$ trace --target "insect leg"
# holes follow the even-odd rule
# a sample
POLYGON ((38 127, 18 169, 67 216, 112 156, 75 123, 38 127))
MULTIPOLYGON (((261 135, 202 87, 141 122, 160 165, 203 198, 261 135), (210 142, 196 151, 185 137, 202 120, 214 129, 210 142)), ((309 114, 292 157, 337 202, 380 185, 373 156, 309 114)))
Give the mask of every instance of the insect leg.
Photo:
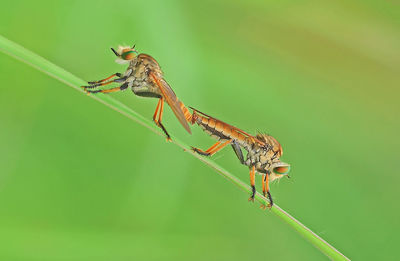
POLYGON ((268 208, 271 208, 273 204, 272 198, 269 192, 269 184, 268 180, 269 180, 268 174, 263 174, 262 179, 262 185, 263 195, 264 197, 268 197, 270 203, 266 204, 268 205, 263 204, 262 203, 260 207, 264 209, 265 209, 267 205, 268 208))
POLYGON ((86 90, 86 89, 84 90, 88 93, 107 93, 119 91, 125 90, 128 86, 128 83, 125 83, 121 85, 121 86, 109 89, 101 90, 86 90))
POLYGON ((224 148, 224 147, 232 142, 232 140, 228 140, 226 141, 213 149, 212 149, 209 151, 207 152, 211 155, 215 154, 215 153, 224 148))
POLYGON ((265 185, 267 196, 269 200, 269 205, 268 203, 267 207, 270 208, 273 206, 273 202, 272 197, 270 193, 269 186, 269 175, 268 172, 265 176, 265 185))
POLYGON ((221 144, 221 141, 219 141, 217 142, 208 149, 205 151, 204 151, 201 149, 193 147, 192 148, 193 151, 196 152, 201 155, 206 156, 210 156, 210 150, 214 149, 217 146, 221 144))
POLYGON ((161 122, 163 114, 164 103, 164 99, 162 96, 159 100, 156 110, 155 115, 154 113, 153 120, 155 121, 156 125, 160 127, 163 131, 167 137, 167 141, 169 141, 171 140, 170 136, 161 122), (158 120, 157 118, 156 120, 156 115, 159 110, 158 120))
POLYGON ((126 76, 124 77, 120 77, 120 78, 108 81, 104 81, 107 79, 102 80, 98 82, 93 82, 91 85, 87 86, 82 86, 85 90, 88 89, 95 88, 100 86, 104 86, 109 84, 114 83, 124 82, 127 78, 126 76))
POLYGON ((266 195, 266 185, 265 187, 266 183, 265 185, 266 181, 266 177, 267 179, 266 175, 268 174, 263 174, 262 179, 262 188, 264 198, 266 195))
POLYGON ((254 203, 255 192, 256 194, 255 181, 255 166, 252 166, 250 170, 250 182, 252 190, 252 193, 249 199, 249 201, 253 201, 254 203))
POLYGON ((110 76, 104 79, 97 81, 91 81, 87 83, 91 85, 104 82, 109 80, 113 78, 114 77, 121 77, 122 74, 120 73, 116 73, 114 74, 113 74, 110 76))
POLYGON ((158 120, 159 123, 161 123, 162 118, 163 114, 164 102, 164 98, 159 99, 161 100, 160 109, 158 120))
POLYGON ((157 104, 157 106, 153 116, 153 121, 156 122, 156 118, 158 113, 161 101, 161 98, 160 98, 157 104))
POLYGON ((214 154, 220 150, 224 148, 224 147, 232 142, 232 139, 228 140, 225 141, 225 142, 221 144, 221 141, 219 141, 212 146, 208 149, 205 151, 202 150, 197 148, 192 147, 192 150, 202 155, 206 156, 210 156, 214 154))

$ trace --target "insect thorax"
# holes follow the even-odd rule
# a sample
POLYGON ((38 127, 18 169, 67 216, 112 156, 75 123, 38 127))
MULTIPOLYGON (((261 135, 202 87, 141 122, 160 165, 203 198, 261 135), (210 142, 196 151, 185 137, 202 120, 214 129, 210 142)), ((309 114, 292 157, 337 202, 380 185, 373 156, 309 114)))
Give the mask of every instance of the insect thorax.
POLYGON ((126 82, 128 82, 128 87, 130 87, 134 93, 141 96, 152 97, 161 97, 160 89, 157 86, 154 79, 150 76, 152 75, 158 78, 162 78, 163 76, 162 72, 158 64, 155 59, 148 55, 144 54, 139 54, 135 59, 131 60, 127 69, 124 74, 127 78, 126 82))
POLYGON ((248 151, 246 160, 244 164, 250 167, 255 166, 257 172, 262 173, 270 173, 272 164, 279 161, 281 154, 281 148, 278 142, 270 136, 273 139, 265 139, 260 141, 265 142, 264 146, 256 142, 250 143, 246 146, 243 147, 248 151))

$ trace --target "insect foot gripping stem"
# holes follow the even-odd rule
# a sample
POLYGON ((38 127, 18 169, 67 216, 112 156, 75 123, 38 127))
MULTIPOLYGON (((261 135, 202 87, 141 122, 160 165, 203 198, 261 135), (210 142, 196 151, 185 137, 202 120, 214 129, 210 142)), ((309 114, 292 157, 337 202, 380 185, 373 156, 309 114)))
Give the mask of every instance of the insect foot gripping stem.
POLYGON ((265 210, 266 208, 271 209, 274 204, 271 196, 270 192, 267 192, 267 195, 266 195, 268 199, 269 200, 264 202, 266 203, 262 203, 260 206, 260 208, 265 210))
POLYGON ((161 122, 163 114, 164 103, 164 99, 162 98, 160 98, 157 105, 155 112, 153 116, 153 120, 158 127, 160 127, 166 136, 166 141, 172 141, 170 136, 169 134, 161 122))
POLYGON ((166 136, 166 141, 169 142, 169 141, 171 142, 172 140, 169 134, 163 125, 160 121, 155 121, 155 124, 162 129, 162 130, 166 136))
POLYGON ((263 174, 262 179, 262 186, 263 196, 268 198, 268 202, 267 200, 266 202, 261 204, 260 208, 265 209, 268 207, 270 210, 273 204, 273 203, 271 195, 269 191, 269 178, 268 174, 263 174))
POLYGON ((250 182, 252 190, 252 193, 249 199, 247 200, 254 202, 255 195, 256 191, 255 184, 255 166, 252 166, 250 169, 250 182))
POLYGON ((162 129, 166 136, 166 141, 168 142, 172 142, 172 140, 169 134, 166 130, 164 126, 163 126, 161 122, 156 122, 156 125, 160 127, 162 129))
POLYGON ((269 203, 267 205, 268 208, 271 209, 273 205, 273 202, 272 197, 269 191, 267 191, 268 199, 269 199, 269 203))
POLYGON ((255 196, 256 190, 255 186, 251 186, 252 190, 252 193, 248 200, 249 201, 254 202, 255 200, 255 196))
POLYGON ((211 156, 211 154, 200 149, 193 147, 191 147, 191 149, 192 151, 204 156, 211 156))

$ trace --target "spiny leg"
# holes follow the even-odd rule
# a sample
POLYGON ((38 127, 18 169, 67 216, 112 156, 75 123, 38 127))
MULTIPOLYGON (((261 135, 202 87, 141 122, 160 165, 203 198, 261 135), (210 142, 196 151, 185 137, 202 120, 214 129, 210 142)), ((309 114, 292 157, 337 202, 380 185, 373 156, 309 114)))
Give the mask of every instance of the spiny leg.
POLYGON ((232 142, 232 140, 228 140, 218 146, 214 148, 209 151, 210 155, 213 155, 214 154, 225 147, 226 146, 232 142))
POLYGON ((266 185, 265 187, 266 183, 265 185, 266 181, 266 175, 268 174, 263 174, 262 179, 262 188, 264 198, 266 195, 266 185))
POLYGON ((164 106, 164 100, 162 97, 162 101, 160 107, 160 111, 158 121, 159 126, 161 127, 163 131, 166 135, 167 137, 167 141, 171 141, 171 140, 170 136, 165 128, 162 123, 161 124, 163 114, 164 106))
MULTIPOLYGON (((88 89, 92 89, 98 87, 107 85, 113 83, 118 83, 125 82, 127 78, 128 77, 122 77, 120 78, 108 81, 100 82, 100 81, 91 85, 87 86, 81 86, 86 92, 91 93, 95 93, 102 92, 104 91, 95 90, 97 91, 86 90, 88 89)), ((125 89, 129 86, 127 85, 126 84, 126 88, 123 89, 125 89)))
POLYGON ((110 84, 114 82, 112 79, 111 81, 105 82, 94 83, 94 84, 87 86, 82 86, 80 87, 84 88, 85 91, 88 89, 96 88, 102 86, 104 86, 110 84))
POLYGON ((267 196, 269 200, 269 205, 268 203, 267 207, 270 208, 273 206, 273 202, 272 197, 270 193, 269 184, 269 176, 270 175, 266 174, 265 179, 265 185, 267 196))
POLYGON ((249 201, 253 201, 254 203, 255 192, 256 194, 255 181, 255 166, 252 166, 250 170, 250 182, 252 190, 252 193, 249 199, 249 201))
MULTIPOLYGON (((262 186, 263 196, 266 197, 269 193, 268 175, 269 174, 263 174, 262 179, 262 186)), ((271 206, 269 202, 266 206, 266 204, 261 204, 260 208, 266 209, 266 207, 270 208, 272 205, 271 206)), ((271 200, 269 195, 268 198, 268 200, 269 199, 271 203, 273 201, 271 200)))
MULTIPOLYGON (((267 174, 263 174, 262 179, 263 196, 268 198, 269 202, 267 205, 268 208, 271 208, 273 206, 273 202, 272 197, 269 190, 269 175, 267 174)), ((260 207, 265 209, 266 207, 263 203, 260 207)))
POLYGON ((160 98, 156 108, 156 110, 153 116, 153 121, 155 121, 156 125, 160 127, 163 131, 167 137, 167 141, 169 141, 171 140, 170 136, 165 128, 161 122, 162 120, 164 104, 164 98, 160 98), (158 119, 156 119, 157 112, 159 112, 158 117, 158 119))
MULTIPOLYGON (((106 80, 106 79, 96 82, 90 82, 88 83, 92 85, 86 86, 80 86, 83 88, 86 90, 86 89, 90 89, 98 87, 107 85, 113 83, 121 83, 126 81, 127 77, 125 76, 113 80, 107 81, 106 80)), ((111 77, 110 75, 109 79, 111 77)))
POLYGON ((196 152, 201 155, 206 156, 210 156, 210 155, 209 151, 213 149, 220 144, 221 144, 221 141, 219 141, 217 142, 208 149, 205 151, 204 151, 201 149, 193 147, 192 148, 193 151, 196 152))
POLYGON ((153 116, 153 121, 156 122, 156 118, 158 113, 161 101, 161 98, 160 98, 157 104, 157 106, 153 116))
POLYGON ((87 83, 91 85, 104 82, 109 80, 113 78, 114 77, 121 77, 121 73, 116 73, 114 74, 113 74, 110 76, 104 79, 97 81, 90 81, 87 83))
POLYGON ((121 86, 109 89, 101 90, 89 90, 85 89, 86 92, 89 93, 107 93, 119 91, 125 90, 128 86, 128 83, 125 83, 121 85, 121 86))
POLYGON ((202 155, 206 156, 210 156, 214 154, 220 150, 224 148, 224 147, 232 142, 231 138, 230 140, 226 140, 225 142, 221 144, 221 141, 219 141, 212 146, 208 149, 205 151, 202 150, 194 147, 192 147, 192 150, 202 155))
POLYGON ((158 120, 159 123, 161 123, 163 114, 164 104, 164 98, 161 98, 160 110, 158 120))

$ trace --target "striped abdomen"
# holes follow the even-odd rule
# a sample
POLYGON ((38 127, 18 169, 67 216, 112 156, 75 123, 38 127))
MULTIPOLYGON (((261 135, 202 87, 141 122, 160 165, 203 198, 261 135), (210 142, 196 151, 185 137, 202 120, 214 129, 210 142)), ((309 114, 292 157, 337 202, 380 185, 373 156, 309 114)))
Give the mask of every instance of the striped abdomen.
POLYGON ((192 115, 187 108, 183 103, 182 101, 178 100, 180 109, 181 109, 184 115, 186 120, 188 121, 186 122, 193 124, 192 115))
POLYGON ((209 118, 198 114, 194 110, 192 117, 192 123, 196 123, 207 133, 212 137, 218 140, 227 140, 231 139, 236 141, 240 145, 244 146, 247 142, 247 138, 229 125, 213 118, 209 118))

